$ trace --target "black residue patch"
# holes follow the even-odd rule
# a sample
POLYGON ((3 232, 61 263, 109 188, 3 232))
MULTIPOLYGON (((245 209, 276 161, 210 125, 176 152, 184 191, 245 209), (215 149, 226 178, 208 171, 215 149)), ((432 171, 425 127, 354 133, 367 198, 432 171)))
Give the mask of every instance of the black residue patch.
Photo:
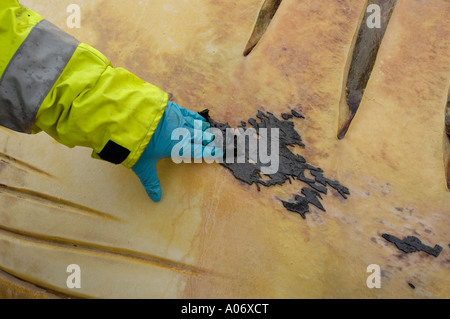
POLYGON ((309 204, 311 204, 323 211, 325 210, 319 199, 322 199, 320 193, 312 189, 308 188, 303 188, 301 193, 306 196, 296 195, 294 196, 295 202, 290 202, 282 201, 284 207, 290 211, 299 213, 304 219, 306 218, 305 213, 309 211, 309 204))
POLYGON ((282 117, 284 120, 288 120, 293 118, 293 115, 291 114, 284 113, 283 112, 282 117))
MULTIPOLYGON (((261 128, 266 128, 269 134, 271 128, 279 128, 279 166, 278 173, 267 175, 262 174, 261 169, 266 164, 262 164, 258 159, 252 158, 250 161, 249 154, 248 143, 246 143, 245 163, 237 163, 236 159, 238 155, 237 144, 235 139, 234 144, 234 163, 226 163, 226 153, 224 156, 223 166, 230 170, 237 179, 250 185, 255 184, 259 191, 261 185, 267 187, 278 185, 282 185, 287 181, 298 180, 307 185, 301 189, 299 194, 294 194, 294 198, 289 201, 280 200, 284 207, 288 210, 300 214, 304 219, 306 213, 310 211, 310 204, 325 212, 325 209, 321 203, 322 198, 321 194, 327 194, 328 187, 335 189, 345 200, 350 193, 348 189, 337 181, 329 179, 324 176, 323 170, 307 163, 306 159, 302 156, 298 154, 294 154, 289 147, 296 146, 304 147, 300 134, 294 129, 294 122, 288 120, 295 118, 304 118, 304 116, 293 109, 290 114, 286 113, 281 114, 283 120, 279 119, 270 112, 265 113, 259 110, 255 118, 251 118, 247 120, 258 136, 261 128), (306 173, 312 178, 308 178, 306 173), (262 175, 267 177, 262 179, 262 175)), ((226 124, 215 121, 209 115, 209 110, 205 110, 199 113, 211 124, 211 127, 221 129, 224 142, 224 150, 231 152, 226 147, 226 130, 231 128, 228 123, 226 124)), ((238 129, 244 132, 249 128, 243 120, 238 129)), ((268 138, 267 149, 269 154, 271 149, 270 140, 268 138)))
POLYGON ((383 234, 382 237, 388 241, 395 244, 397 248, 406 253, 411 253, 419 251, 422 251, 435 257, 438 257, 441 252, 443 248, 436 244, 434 248, 432 248, 423 244, 420 239, 414 236, 408 236, 403 239, 400 239, 392 235, 387 234, 383 234))
POLYGON ((303 119, 305 118, 304 115, 303 115, 299 113, 295 110, 291 110, 292 115, 298 118, 303 118, 303 119))

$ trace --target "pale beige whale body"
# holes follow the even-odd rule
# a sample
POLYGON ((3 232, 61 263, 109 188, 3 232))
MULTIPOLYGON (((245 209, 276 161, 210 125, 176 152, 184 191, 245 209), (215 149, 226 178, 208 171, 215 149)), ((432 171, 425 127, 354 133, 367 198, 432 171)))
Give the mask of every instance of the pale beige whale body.
POLYGON ((305 120, 293 120, 307 147, 297 149, 311 164, 322 168, 326 175, 349 188, 351 194, 346 201, 332 192, 322 198, 326 213, 312 207, 306 219, 283 208, 278 199, 288 199, 302 188, 301 182, 257 190, 255 186, 243 185, 221 166, 208 164, 176 165, 169 160, 158 163, 164 195, 161 203, 155 204, 149 200, 139 181, 130 170, 90 158, 90 150, 80 148, 70 149, 56 143, 43 133, 35 136, 22 135, 0 128, 0 296, 4 298, 54 298, 75 297, 100 298, 450 298, 450 207, 450 194, 446 186, 446 172, 450 149, 445 133, 445 111, 450 83, 450 2, 443 0, 398 0, 359 110, 345 138, 338 141, 340 105, 354 40, 367 4, 365 0, 317 1, 284 0, 260 42, 246 58, 242 55, 261 5, 261 0, 222 1, 208 0, 99 1, 78 1, 81 8, 81 28, 69 29, 66 23, 70 1, 45 1, 23 0, 26 5, 80 40, 92 45, 110 58, 114 65, 123 67, 172 94, 179 105, 198 111, 209 108, 213 117, 234 126, 254 115, 260 109, 278 114, 294 108, 306 116, 305 120), (439 244, 444 249, 437 258, 421 252, 406 255, 381 237, 384 232, 403 238, 414 234, 430 247, 439 244), (381 271, 381 288, 367 288, 368 265, 379 264, 381 271), (78 264, 81 270, 81 288, 69 288, 67 266, 78 264))

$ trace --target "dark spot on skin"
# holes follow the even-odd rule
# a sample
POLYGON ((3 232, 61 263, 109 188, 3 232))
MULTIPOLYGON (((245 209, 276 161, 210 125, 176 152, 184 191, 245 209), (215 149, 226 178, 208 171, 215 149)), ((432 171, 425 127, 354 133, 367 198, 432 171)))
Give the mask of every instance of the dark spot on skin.
MULTIPOLYGON (((261 185, 267 187, 278 185, 283 185, 286 181, 299 180, 308 186, 301 189, 299 194, 294 194, 293 200, 289 201, 280 200, 285 208, 290 211, 300 214, 302 218, 305 218, 305 214, 310 211, 310 204, 325 212, 325 209, 321 203, 322 198, 321 194, 327 194, 329 187, 337 192, 345 200, 350 193, 348 189, 337 181, 326 178, 322 169, 310 165, 303 156, 293 153, 288 146, 296 146, 304 147, 300 134, 294 129, 294 122, 286 120, 292 118, 304 118, 303 115, 294 110, 291 111, 292 116, 286 113, 282 116, 284 120, 279 119, 269 112, 258 111, 256 118, 249 118, 248 122, 259 136, 260 129, 267 129, 269 137, 267 143, 267 155, 272 148, 270 144, 270 128, 279 128, 279 168, 276 173, 262 176, 261 168, 265 165, 259 161, 259 157, 250 161, 249 142, 245 146, 244 163, 237 163, 238 152, 243 152, 237 149, 236 137, 234 143, 230 144, 231 141, 226 141, 227 137, 226 130, 231 128, 228 123, 224 124, 213 120, 209 115, 209 110, 205 110, 199 113, 202 116, 210 123, 212 128, 218 128, 222 133, 224 143, 223 148, 226 153, 234 152, 234 160, 231 164, 226 162, 227 154, 224 155, 224 160, 221 165, 229 169, 238 180, 250 185, 255 184, 259 191, 261 185)), ((239 128, 244 134, 246 125, 241 125, 239 128)))

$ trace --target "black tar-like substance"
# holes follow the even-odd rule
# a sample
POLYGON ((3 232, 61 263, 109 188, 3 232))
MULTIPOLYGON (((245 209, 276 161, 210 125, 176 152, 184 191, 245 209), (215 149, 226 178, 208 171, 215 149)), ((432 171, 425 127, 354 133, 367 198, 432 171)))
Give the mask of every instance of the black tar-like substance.
POLYGON ((383 234, 382 237, 388 241, 395 244, 398 249, 406 253, 411 253, 419 251, 422 251, 435 257, 438 257, 441 252, 443 248, 441 246, 437 245, 433 248, 423 244, 420 239, 414 236, 408 236, 403 239, 400 239, 392 235, 387 234, 383 234))
MULTIPOLYGON (((322 169, 310 165, 303 156, 294 153, 288 148, 296 145, 304 147, 300 134, 294 129, 294 123, 289 119, 298 118, 304 118, 304 116, 293 109, 290 114, 286 113, 282 113, 282 121, 269 112, 258 111, 256 118, 249 118, 248 122, 258 135, 261 128, 266 128, 269 134, 271 128, 279 128, 279 169, 277 173, 268 175, 263 180, 261 170, 267 164, 263 164, 257 159, 249 160, 248 152, 249 154, 248 143, 246 143, 245 163, 237 163, 237 157, 238 153, 236 139, 234 142, 234 163, 226 163, 226 153, 224 156, 223 166, 229 169, 237 179, 250 185, 255 184, 260 191, 260 185, 267 187, 284 184, 286 181, 299 180, 307 185, 301 189, 300 194, 295 194, 293 200, 287 201, 280 200, 287 210, 300 214, 304 219, 306 213, 310 211, 310 204, 315 206, 324 212, 326 210, 321 203, 322 198, 320 194, 327 194, 328 186, 336 190, 345 200, 349 194, 349 190, 337 181, 331 180, 325 177, 322 169), (305 172, 309 172, 312 178, 305 177, 305 172)), ((224 143, 224 150, 229 151, 226 147, 226 130, 231 128, 228 123, 224 124, 213 120, 209 115, 209 110, 205 110, 199 113, 202 116, 211 124, 211 127, 221 129, 224 143)), ((237 128, 244 133, 248 128, 247 123, 241 120, 241 125, 237 128)), ((269 153, 271 149, 270 138, 268 138, 267 148, 269 153)))

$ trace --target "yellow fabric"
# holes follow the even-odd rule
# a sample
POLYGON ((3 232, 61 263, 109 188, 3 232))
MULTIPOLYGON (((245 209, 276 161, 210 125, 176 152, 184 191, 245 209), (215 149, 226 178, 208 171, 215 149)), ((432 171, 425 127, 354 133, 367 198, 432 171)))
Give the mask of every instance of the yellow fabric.
POLYGON ((97 155, 110 140, 128 149, 131 153, 122 164, 127 167, 132 167, 140 157, 154 132, 163 114, 168 102, 168 95, 160 89, 140 79, 125 69, 113 67, 107 59, 98 51, 86 44, 81 43, 53 88, 43 102, 37 114, 34 132, 44 131, 61 143, 69 147, 80 146, 93 148, 93 157, 98 158, 97 155))
POLYGON ((0 76, 2 75, 12 57, 35 25, 44 18, 26 7, 20 5, 16 0, 0 0, 0 41, 1 45, 0 56, 0 76))
MULTIPOLYGON (((82 146, 93 149, 92 157, 99 158, 98 154, 110 140, 129 150, 130 154, 122 164, 130 168, 136 163, 152 136, 163 114, 168 102, 168 94, 156 87, 140 79, 125 69, 113 67, 107 58, 89 45, 81 43, 49 93, 42 103, 37 114, 33 130, 34 134, 44 131, 61 143, 69 147, 82 146)), ((35 25, 43 19, 40 15, 22 6, 15 0, 0 0, 0 42, 2 46, 0 53, 0 73, 2 74, 17 50, 35 25)))

